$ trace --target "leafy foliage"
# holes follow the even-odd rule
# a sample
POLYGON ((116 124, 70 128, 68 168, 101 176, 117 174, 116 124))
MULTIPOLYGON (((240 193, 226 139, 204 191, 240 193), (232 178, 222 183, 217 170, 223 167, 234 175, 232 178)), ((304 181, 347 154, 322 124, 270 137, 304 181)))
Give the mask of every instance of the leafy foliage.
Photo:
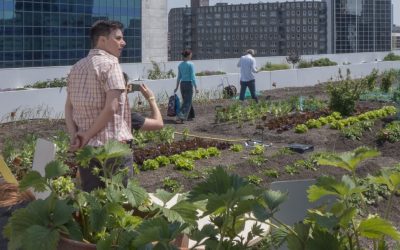
POLYGON ((176 76, 172 69, 165 71, 165 64, 164 67, 164 71, 161 70, 160 67, 157 62, 153 61, 151 61, 153 68, 148 70, 148 76, 147 78, 151 80, 164 79, 173 78, 176 76))

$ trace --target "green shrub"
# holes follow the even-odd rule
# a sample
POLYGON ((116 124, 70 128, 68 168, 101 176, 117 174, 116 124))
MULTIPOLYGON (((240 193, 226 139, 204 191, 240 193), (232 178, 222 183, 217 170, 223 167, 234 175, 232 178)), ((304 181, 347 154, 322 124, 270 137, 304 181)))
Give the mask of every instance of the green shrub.
POLYGON ((207 71, 203 71, 196 73, 196 76, 204 76, 217 75, 221 75, 226 74, 226 72, 220 71, 211 71, 205 70, 207 71))
POLYGON ((255 145, 254 149, 250 151, 250 155, 262 155, 265 151, 265 149, 263 145, 255 145))
POLYGON ((178 181, 169 177, 165 177, 162 182, 163 182, 163 188, 167 190, 172 192, 176 192, 180 190, 182 186, 178 181))
POLYGON ((298 68, 304 68, 317 67, 332 66, 337 65, 337 63, 332 61, 328 58, 320 58, 320 59, 313 61, 309 61, 301 60, 299 63, 298 68))
POLYGON ((269 62, 268 61, 265 65, 260 68, 260 71, 267 71, 282 70, 289 69, 290 67, 289 65, 285 64, 273 64, 269 62))
POLYGON ((386 55, 383 59, 383 61, 395 61, 400 60, 400 56, 395 54, 392 52, 390 52, 390 53, 386 55))
POLYGON ((64 76, 64 78, 55 78, 52 80, 38 81, 34 83, 31 85, 25 85, 24 88, 55 88, 59 87, 61 88, 66 86, 67 84, 67 80, 64 76))
POLYGON ((391 90, 390 89, 394 83, 396 79, 397 75, 397 71, 392 69, 388 71, 385 71, 382 76, 381 86, 381 90, 386 93, 387 93, 391 90))

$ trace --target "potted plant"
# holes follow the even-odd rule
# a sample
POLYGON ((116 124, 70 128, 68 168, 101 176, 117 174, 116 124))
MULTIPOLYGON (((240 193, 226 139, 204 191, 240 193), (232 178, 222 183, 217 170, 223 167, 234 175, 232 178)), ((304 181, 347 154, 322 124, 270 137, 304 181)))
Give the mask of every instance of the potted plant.
POLYGON ((20 184, 21 189, 33 188, 38 191, 50 190, 50 196, 44 200, 35 200, 26 207, 18 210, 11 217, 4 231, 5 236, 9 239, 8 249, 110 249, 114 247, 118 249, 139 249, 148 247, 161 248, 172 248, 175 239, 185 230, 196 223, 196 206, 183 199, 179 200, 176 204, 168 208, 165 204, 176 195, 160 189, 154 195, 163 203, 159 205, 151 202, 149 194, 131 179, 124 185, 123 180, 127 170, 123 170, 113 174, 111 169, 106 169, 104 164, 108 159, 122 156, 131 153, 127 145, 116 142, 109 142, 103 147, 98 148, 86 147, 78 153, 77 158, 81 164, 87 163, 93 158, 97 159, 103 167, 94 171, 103 173, 104 188, 96 189, 89 193, 76 188, 74 183, 70 177, 64 177, 68 169, 62 162, 54 161, 48 164, 45 169, 45 176, 41 176, 38 172, 32 171, 27 174, 20 184))

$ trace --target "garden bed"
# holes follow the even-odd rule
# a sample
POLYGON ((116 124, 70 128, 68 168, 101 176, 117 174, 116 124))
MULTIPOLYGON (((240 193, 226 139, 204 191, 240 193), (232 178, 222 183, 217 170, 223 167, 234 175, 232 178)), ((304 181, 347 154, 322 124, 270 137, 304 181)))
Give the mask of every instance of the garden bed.
MULTIPOLYGON (((203 137, 228 140, 232 144, 240 144, 244 145, 247 140, 258 140, 266 144, 265 152, 260 155, 251 155, 253 147, 244 147, 243 151, 237 152, 227 149, 221 149, 221 156, 197 160, 193 171, 177 171, 172 164, 154 170, 142 171, 136 175, 137 180, 149 192, 153 192, 159 188, 172 187, 171 180, 184 190, 189 190, 204 179, 212 168, 221 165, 230 171, 247 178, 252 182, 266 188, 274 181, 315 178, 322 175, 329 175, 340 177, 347 172, 341 169, 325 166, 317 166, 313 160, 313 153, 329 151, 340 152, 353 150, 361 145, 375 148, 381 152, 380 156, 363 162, 357 170, 358 175, 364 177, 370 174, 375 174, 383 167, 390 167, 400 162, 400 143, 378 142, 377 133, 394 118, 388 117, 374 121, 372 128, 364 132, 359 140, 349 140, 338 130, 330 129, 327 125, 317 129, 312 129, 303 134, 296 134, 293 128, 280 134, 276 130, 256 129, 258 123, 244 122, 240 127, 236 122, 215 123, 215 107, 219 105, 225 107, 234 101, 222 100, 218 102, 195 104, 196 118, 183 124, 175 124, 175 120, 163 114, 166 125, 171 126, 178 132, 188 131, 188 134, 203 137), (314 146, 314 151, 303 154, 294 153, 285 148, 292 143, 300 143, 314 146)), ((35 133, 40 137, 51 138, 60 130, 66 130, 64 120, 45 121, 41 119, 22 122, 0 124, 0 150, 3 152, 5 139, 10 138, 14 141, 19 141, 28 133, 35 133)), ((260 99, 277 100, 287 99, 293 96, 310 96, 327 99, 324 85, 318 85, 313 87, 295 88, 283 88, 264 92, 260 99)), ((400 200, 397 196, 394 202, 390 220, 398 227, 400 226, 400 200)), ((370 110, 379 109, 388 103, 369 101, 362 101, 357 104, 360 110, 370 110)), ((370 209, 374 212, 382 213, 387 201, 383 200, 373 204, 370 209)), ((175 141, 183 139, 182 134, 176 134, 175 141)))

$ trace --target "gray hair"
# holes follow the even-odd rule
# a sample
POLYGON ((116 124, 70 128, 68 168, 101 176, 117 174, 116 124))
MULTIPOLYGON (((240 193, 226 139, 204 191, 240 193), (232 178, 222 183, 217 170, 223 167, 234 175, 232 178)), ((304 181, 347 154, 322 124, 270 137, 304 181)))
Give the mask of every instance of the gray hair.
POLYGON ((246 51, 248 55, 249 54, 250 54, 254 56, 255 55, 255 51, 253 49, 249 49, 246 51))

